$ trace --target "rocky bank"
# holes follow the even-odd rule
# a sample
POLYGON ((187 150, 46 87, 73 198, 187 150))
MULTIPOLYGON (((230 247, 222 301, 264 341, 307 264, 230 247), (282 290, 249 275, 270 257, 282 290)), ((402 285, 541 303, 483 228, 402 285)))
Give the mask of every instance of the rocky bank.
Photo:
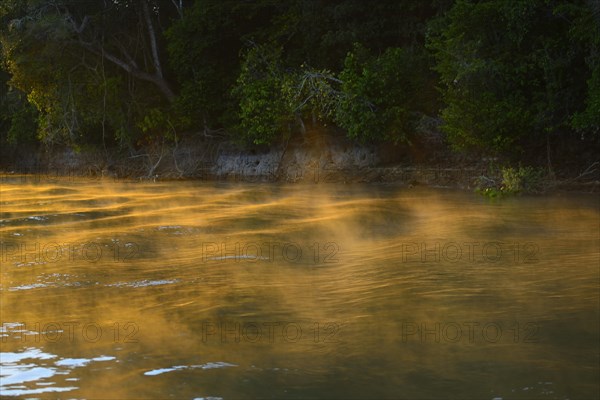
MULTIPOLYGON (((332 132, 321 128, 309 130, 303 135, 297 135, 284 142, 268 147, 243 148, 223 139, 204 137, 192 137, 180 141, 175 145, 157 144, 126 152, 113 152, 96 149, 83 149, 76 151, 71 148, 56 146, 52 148, 23 149, 3 154, 1 167, 4 173, 45 174, 55 176, 81 176, 123 179, 149 179, 153 180, 192 179, 235 182, 338 183, 367 182, 391 183, 410 186, 419 185, 474 189, 483 175, 494 180, 500 178, 491 166, 498 164, 498 160, 458 154, 450 150, 443 137, 434 131, 424 133, 409 145, 363 145, 349 140, 342 132, 332 132)), ((593 192, 600 188, 600 165, 598 170, 581 177, 564 177, 555 181, 554 188, 593 192)))

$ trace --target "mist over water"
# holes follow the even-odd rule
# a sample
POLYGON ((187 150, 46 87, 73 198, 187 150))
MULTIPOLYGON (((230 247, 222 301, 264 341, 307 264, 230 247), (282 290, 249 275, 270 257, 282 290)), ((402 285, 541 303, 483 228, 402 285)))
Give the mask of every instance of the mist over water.
POLYGON ((289 185, 176 182, 147 183, 58 179, 44 180, 5 175, 1 177, 0 360, 0 394, 10 396, 77 398, 378 398, 553 399, 598 398, 599 351, 600 217, 598 196, 579 194, 507 198, 494 201, 469 193, 448 190, 367 185, 289 185))

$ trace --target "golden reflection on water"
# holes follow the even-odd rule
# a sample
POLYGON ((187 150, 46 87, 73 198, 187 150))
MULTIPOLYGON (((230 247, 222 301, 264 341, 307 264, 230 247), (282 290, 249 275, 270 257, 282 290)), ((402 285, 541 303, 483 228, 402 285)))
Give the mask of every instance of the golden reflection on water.
POLYGON ((20 177, 2 177, 0 237, 2 241, 1 296, 2 393, 71 398, 195 398, 199 397, 352 398, 573 398, 598 397, 598 318, 600 223, 597 196, 585 195, 510 198, 492 202, 472 194, 447 190, 405 189, 372 185, 306 185, 212 184, 187 182, 141 183, 63 179, 42 182, 20 177))

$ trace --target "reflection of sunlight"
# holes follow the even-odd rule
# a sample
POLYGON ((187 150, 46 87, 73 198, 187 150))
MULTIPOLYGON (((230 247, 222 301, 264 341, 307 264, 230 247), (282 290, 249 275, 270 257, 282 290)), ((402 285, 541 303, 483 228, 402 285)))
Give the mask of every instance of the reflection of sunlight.
POLYGON ((1 320, 0 396, 58 397, 93 398, 171 397, 192 399, 209 393, 227 398, 250 397, 395 398, 399 392, 406 398, 566 397, 597 398, 597 354, 598 332, 598 207, 595 198, 580 196, 520 197, 491 202, 469 193, 421 188, 406 189, 374 185, 236 185, 178 182, 148 184, 84 181, 3 185, 0 224, 0 312, 1 320))
MULTIPOLYGON (((106 356, 101 356, 90 359, 81 358, 77 359, 71 359, 67 358, 56 361, 44 361, 57 359, 57 355, 46 353, 37 348, 28 348, 21 352, 0 352, 0 396, 18 396, 54 392, 64 392, 78 389, 78 387, 68 386, 63 387, 57 386, 57 375, 69 375, 69 368, 83 367, 94 361, 111 361, 116 357, 106 356), (38 386, 44 386, 34 388, 26 386, 26 384, 38 386)), ((68 378, 64 380, 73 381, 77 378, 68 378)))
POLYGON ((26 329, 24 324, 19 322, 4 322, 0 327, 0 338, 5 338, 13 336, 20 339, 22 335, 29 336, 33 335, 37 335, 40 333, 26 329))
POLYGON ((165 368, 156 369, 149 371, 145 372, 144 375, 149 376, 153 376, 168 372, 185 369, 210 369, 230 367, 237 366, 237 365, 224 362, 210 362, 205 364, 199 365, 192 365, 188 366, 182 365, 165 368))

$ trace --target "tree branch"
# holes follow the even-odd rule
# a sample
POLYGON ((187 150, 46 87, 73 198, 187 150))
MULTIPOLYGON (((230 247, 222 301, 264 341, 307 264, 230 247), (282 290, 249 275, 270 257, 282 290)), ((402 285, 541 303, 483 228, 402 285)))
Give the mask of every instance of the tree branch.
POLYGON ((93 53, 110 61, 124 70, 132 76, 141 80, 147 81, 155 84, 170 102, 174 101, 175 96, 168 83, 163 77, 140 70, 137 66, 133 65, 102 49, 98 49, 93 45, 86 42, 80 41, 81 45, 93 53))
POLYGON ((163 75, 157 48, 156 36, 152 22, 151 16, 149 10, 147 1, 142 1, 142 5, 144 17, 146 21, 151 48, 154 65, 156 75, 162 78, 163 75))
POLYGON ((89 20, 89 16, 86 15, 79 26, 77 26, 76 22, 75 22, 70 14, 66 14, 66 20, 70 22, 74 30, 77 34, 81 34, 85 28, 89 20))
POLYGON ((178 2, 175 0, 171 0, 177 11, 179 15, 180 19, 183 19, 183 4, 182 0, 179 0, 178 2))
POLYGON ((86 14, 83 19, 79 26, 67 10, 64 17, 71 25, 79 40, 80 45, 92 53, 113 63, 134 77, 155 84, 169 102, 173 102, 176 96, 172 90, 169 83, 164 79, 159 57, 155 32, 152 23, 150 12, 147 1, 145 0, 142 3, 144 17, 148 31, 155 73, 153 74, 145 71, 139 68, 136 62, 126 49, 124 45, 115 38, 116 46, 121 53, 120 57, 106 50, 103 43, 89 42, 84 41, 82 37, 90 19, 86 14))

